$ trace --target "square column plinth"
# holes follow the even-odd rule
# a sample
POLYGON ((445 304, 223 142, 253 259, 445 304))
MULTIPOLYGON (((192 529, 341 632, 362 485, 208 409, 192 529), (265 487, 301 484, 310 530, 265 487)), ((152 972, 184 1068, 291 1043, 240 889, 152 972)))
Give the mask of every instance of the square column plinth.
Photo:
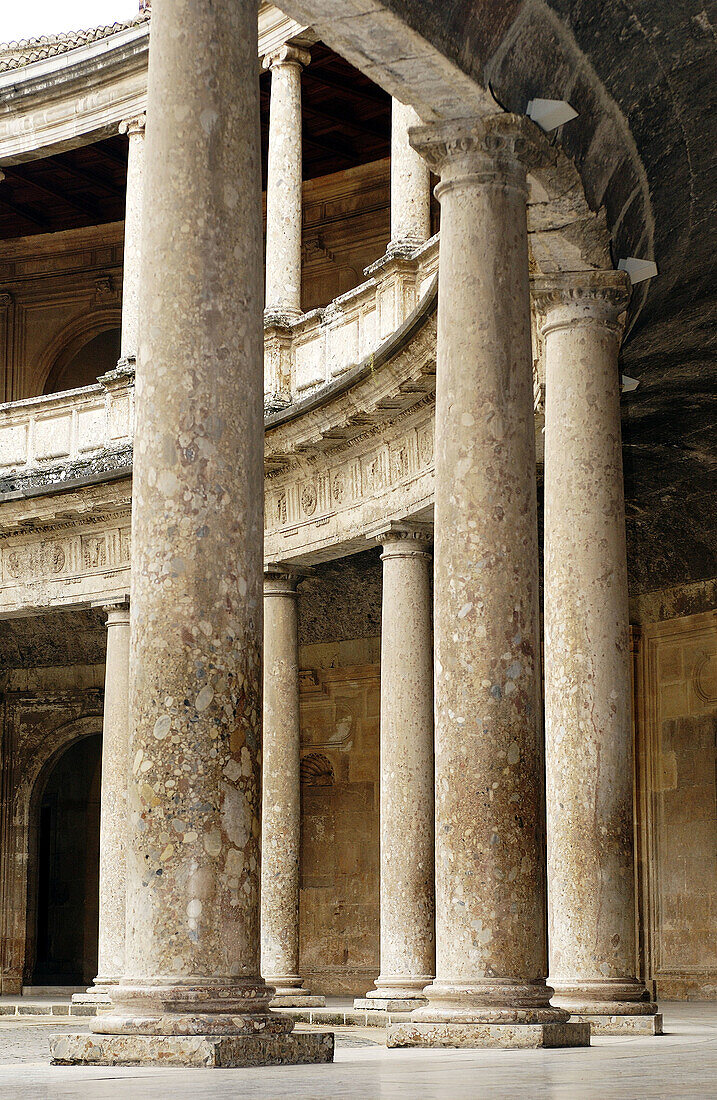
POLYGON ((52 1065, 127 1065, 216 1068, 240 1068, 279 1065, 322 1064, 333 1062, 334 1033, 293 1032, 289 1034, 231 1035, 98 1035, 94 1034, 56 1035, 49 1040, 52 1065))
POLYGON ((590 1024, 567 1022, 525 1023, 460 1023, 452 1022, 430 1023, 416 1023, 407 1021, 390 1025, 387 1030, 386 1044, 390 1048, 411 1046, 429 1048, 449 1047, 454 1048, 477 1048, 484 1047, 518 1049, 573 1047, 590 1046, 590 1024))
POLYGON ((585 1013, 571 1014, 570 1022, 584 1022, 590 1024, 591 1035, 627 1035, 654 1036, 663 1034, 663 1018, 661 1012, 653 1012, 646 1014, 605 1014, 585 1013))

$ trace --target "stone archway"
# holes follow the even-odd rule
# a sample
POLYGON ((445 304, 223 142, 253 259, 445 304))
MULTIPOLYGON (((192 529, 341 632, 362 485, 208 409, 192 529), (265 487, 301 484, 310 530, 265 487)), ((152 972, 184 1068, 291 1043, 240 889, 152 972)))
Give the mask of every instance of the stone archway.
POLYGON ((73 742, 56 757, 35 792, 31 839, 35 857, 29 860, 28 905, 28 913, 26 957, 26 972, 31 986, 88 985, 97 970, 98 899, 99 893, 99 823, 102 743, 100 734, 92 734, 73 742))
POLYGON ((2 993, 18 995, 33 977, 37 908, 37 862, 39 819, 43 793, 56 764, 71 746, 102 731, 102 713, 75 717, 44 733, 40 749, 35 741, 18 751, 13 763, 6 762, 4 781, 14 790, 3 815, 1 862, 3 869, 0 897, 1 906, 0 921, 4 934, 0 949, 2 993))

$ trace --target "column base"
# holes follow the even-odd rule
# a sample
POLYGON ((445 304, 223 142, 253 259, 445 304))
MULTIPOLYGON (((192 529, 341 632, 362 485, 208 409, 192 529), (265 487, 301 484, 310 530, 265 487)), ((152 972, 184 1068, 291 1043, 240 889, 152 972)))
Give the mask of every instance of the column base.
POLYGON ((316 1033, 294 1032, 282 1035, 57 1035, 50 1039, 51 1064, 56 1065, 121 1065, 220 1068, 238 1068, 258 1066, 312 1064, 333 1062, 334 1036, 332 1032, 316 1033))
POLYGON ((399 1012, 411 1012, 426 1005, 426 997, 402 997, 373 995, 369 993, 366 997, 358 997, 354 999, 354 1009, 364 1011, 399 1012))
POLYGON ((269 1009, 284 1008, 302 1008, 325 1007, 325 998, 320 995, 312 995, 310 990, 304 987, 302 978, 297 975, 284 975, 268 976, 265 979, 267 986, 274 988, 273 996, 269 1004, 269 1009))
POLYGON ((313 995, 307 990, 282 991, 278 990, 276 994, 269 1004, 270 1009, 281 1008, 308 1008, 325 1007, 325 997, 321 995, 313 995))
POLYGON ((570 1015, 570 1022, 583 1022, 591 1024, 591 1035, 663 1035, 663 1019, 661 1011, 650 1014, 617 1014, 613 1015, 586 1013, 576 1013, 570 1015))
POLYGON ((509 1023, 424 1023, 408 1021, 388 1025, 386 1043, 388 1048, 407 1047, 439 1048, 443 1047, 466 1048, 480 1048, 484 1047, 522 1049, 574 1047, 586 1047, 590 1045, 590 1024, 583 1022, 509 1023))
POLYGON ((71 1000, 73 1005, 88 1006, 108 1006, 112 1004, 109 994, 105 991, 101 990, 87 990, 86 992, 73 994, 71 1000))

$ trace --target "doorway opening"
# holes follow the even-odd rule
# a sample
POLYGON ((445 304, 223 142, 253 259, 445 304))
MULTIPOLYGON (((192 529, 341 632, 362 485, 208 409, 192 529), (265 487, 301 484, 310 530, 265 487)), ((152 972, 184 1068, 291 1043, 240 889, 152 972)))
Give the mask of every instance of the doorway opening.
POLYGON ((88 986, 96 976, 99 898, 99 836, 102 740, 100 733, 78 740, 63 752, 50 772, 40 801, 37 839, 36 886, 35 956, 31 982, 33 986, 88 986))

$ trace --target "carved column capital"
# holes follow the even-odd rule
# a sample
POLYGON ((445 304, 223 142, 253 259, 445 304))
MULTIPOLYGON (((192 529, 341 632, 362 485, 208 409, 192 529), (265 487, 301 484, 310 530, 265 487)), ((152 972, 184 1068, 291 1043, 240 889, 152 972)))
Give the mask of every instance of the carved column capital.
POLYGON ((409 131, 410 144, 426 161, 433 172, 442 178, 434 191, 438 197, 452 186, 489 185, 516 187, 527 194, 526 173, 527 169, 549 163, 555 155, 547 141, 535 125, 523 116, 502 113, 485 117, 476 117, 444 121, 413 127, 409 131))
POLYGON ((626 273, 618 271, 592 271, 569 272, 536 278, 531 285, 534 304, 540 316, 540 331, 543 336, 559 329, 584 324, 601 325, 618 335, 622 334, 623 316, 628 306, 630 295, 630 283, 626 273))
POLYGON ((264 567, 264 597, 273 596, 298 597, 298 585, 302 580, 311 575, 312 571, 310 568, 297 567, 287 563, 271 563, 264 567))
POLYGON ((432 554, 433 532, 429 524, 407 521, 394 521, 386 523, 368 535, 369 539, 383 548, 382 559, 388 557, 412 556, 418 554, 428 556, 432 554))
POLYGON ((121 135, 126 135, 130 138, 137 135, 144 137, 146 121, 146 115, 142 113, 120 121, 118 129, 121 135))
POLYGON ((311 56, 310 51, 302 47, 288 43, 281 44, 281 46, 265 55, 262 60, 262 68, 272 70, 283 65, 296 65, 302 67, 308 66, 311 60, 311 56))

